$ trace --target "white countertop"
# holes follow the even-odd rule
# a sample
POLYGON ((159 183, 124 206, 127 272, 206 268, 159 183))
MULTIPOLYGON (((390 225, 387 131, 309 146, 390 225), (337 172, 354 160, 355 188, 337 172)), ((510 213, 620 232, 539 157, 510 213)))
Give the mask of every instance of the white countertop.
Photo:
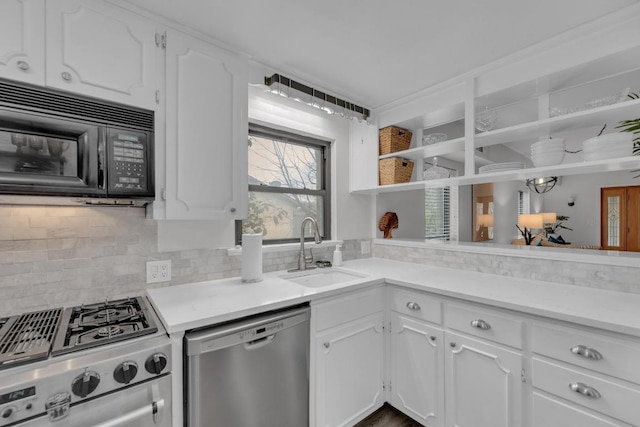
POLYGON ((169 333, 175 333, 223 322, 262 312, 308 302, 371 286, 378 285, 384 281, 388 283, 508 309, 573 322, 587 326, 610 330, 640 337, 640 295, 510 277, 374 258, 344 262, 342 269, 363 273, 368 277, 321 288, 308 288, 279 277, 286 272, 266 273, 263 281, 256 283, 244 283, 238 278, 202 282, 147 290, 148 294, 169 333))

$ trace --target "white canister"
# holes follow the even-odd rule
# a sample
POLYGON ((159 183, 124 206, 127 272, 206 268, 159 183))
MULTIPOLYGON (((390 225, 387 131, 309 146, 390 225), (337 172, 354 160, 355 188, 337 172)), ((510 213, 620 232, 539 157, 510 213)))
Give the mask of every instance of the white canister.
POLYGON ((262 248, 262 233, 256 233, 254 234, 242 234, 242 251, 241 274, 241 278, 243 282, 258 282, 262 280, 263 269, 262 248))

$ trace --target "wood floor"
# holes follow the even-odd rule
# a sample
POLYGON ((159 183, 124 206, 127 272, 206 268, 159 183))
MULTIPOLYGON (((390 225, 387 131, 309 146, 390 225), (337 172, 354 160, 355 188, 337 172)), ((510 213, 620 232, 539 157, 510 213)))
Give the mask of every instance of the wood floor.
POLYGON ((422 425, 408 417, 386 403, 384 406, 353 427, 422 427, 422 425))

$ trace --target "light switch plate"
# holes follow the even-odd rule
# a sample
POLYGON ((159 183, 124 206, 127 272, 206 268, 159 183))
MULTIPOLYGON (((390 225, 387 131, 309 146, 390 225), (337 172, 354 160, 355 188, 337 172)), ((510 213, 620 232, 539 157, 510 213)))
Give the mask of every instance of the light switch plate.
POLYGON ((171 260, 164 260, 160 261, 150 261, 146 263, 147 283, 156 283, 161 282, 170 281, 172 277, 171 266, 171 260))

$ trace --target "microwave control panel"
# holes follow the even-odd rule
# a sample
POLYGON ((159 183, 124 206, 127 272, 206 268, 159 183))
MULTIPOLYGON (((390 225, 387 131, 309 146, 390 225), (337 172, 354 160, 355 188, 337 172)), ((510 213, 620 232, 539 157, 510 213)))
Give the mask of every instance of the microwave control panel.
POLYGON ((147 133, 127 130, 109 129, 107 145, 108 157, 108 190, 110 194, 141 194, 139 195, 150 193, 150 186, 148 174, 150 169, 151 156, 149 154, 149 139, 147 133))

